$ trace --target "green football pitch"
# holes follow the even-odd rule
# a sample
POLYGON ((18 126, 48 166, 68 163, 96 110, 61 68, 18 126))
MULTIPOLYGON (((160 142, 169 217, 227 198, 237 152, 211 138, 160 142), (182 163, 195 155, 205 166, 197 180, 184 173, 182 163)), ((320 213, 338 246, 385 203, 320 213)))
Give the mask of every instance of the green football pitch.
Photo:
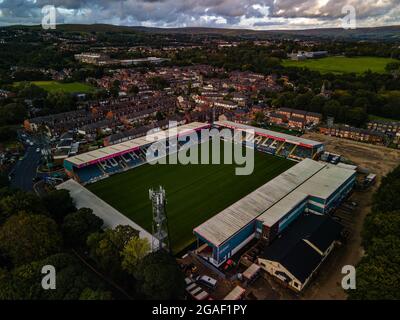
POLYGON ((254 152, 254 172, 247 176, 239 176, 235 175, 236 164, 209 165, 152 165, 146 164, 123 173, 114 175, 109 178, 88 186, 88 189, 142 227, 151 232, 152 222, 152 209, 148 189, 162 185, 166 191, 167 203, 166 208, 167 212, 171 246, 174 253, 178 253, 193 243, 195 239, 193 235, 193 228, 205 221, 288 169, 296 163, 292 161, 258 152, 254 152))
POLYGON ((330 57, 319 59, 312 59, 304 61, 299 61, 283 60, 283 66, 288 67, 297 67, 301 68, 304 67, 314 71, 318 71, 322 73, 335 73, 333 74, 354 73, 361 74, 369 70, 376 73, 385 73, 387 64, 398 61, 393 59, 388 58, 370 57, 357 57, 351 58, 339 56, 340 57, 330 57))
MULTIPOLYGON (((31 83, 49 92, 53 92, 76 93, 88 93, 92 92, 96 89, 95 88, 85 83, 76 82, 68 83, 64 83, 56 81, 33 81, 31 83)), ((21 82, 17 82, 13 85, 17 85, 21 82)))

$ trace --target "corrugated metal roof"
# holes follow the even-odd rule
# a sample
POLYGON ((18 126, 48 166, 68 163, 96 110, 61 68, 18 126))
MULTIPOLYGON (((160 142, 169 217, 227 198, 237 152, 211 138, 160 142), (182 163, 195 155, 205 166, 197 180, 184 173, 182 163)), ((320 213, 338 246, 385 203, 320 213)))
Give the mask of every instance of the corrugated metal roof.
POLYGON ((281 220, 283 215, 289 212, 295 208, 309 196, 309 195, 299 191, 295 190, 274 205, 264 213, 256 219, 262 221, 264 225, 272 226, 280 220, 281 220))
POLYGON ((158 241, 147 231, 111 206, 74 180, 71 179, 56 186, 58 190, 64 189, 69 191, 71 196, 72 197, 77 208, 88 208, 92 209, 94 214, 103 220, 104 224, 109 228, 115 228, 119 225, 128 225, 138 231, 141 238, 147 238, 150 244, 154 241, 158 241))
POLYGON ((237 123, 229 121, 219 121, 214 123, 217 125, 222 126, 230 128, 235 128, 239 130, 241 129, 243 130, 250 129, 254 130, 257 134, 269 136, 276 137, 280 139, 283 139, 288 142, 294 144, 298 144, 315 147, 323 145, 323 143, 290 135, 278 132, 268 130, 237 123))
POLYGON ((145 137, 141 137, 103 148, 102 148, 75 156, 65 160, 78 167, 79 167, 106 159, 112 157, 114 154, 115 156, 135 150, 150 143, 161 139, 167 136, 176 134, 176 129, 179 135, 189 133, 194 130, 198 130, 209 125, 205 123, 196 122, 192 122, 192 123, 184 125, 178 127, 160 131, 152 134, 145 137))
POLYGON ((326 199, 334 193, 340 186, 354 175, 356 171, 352 170, 343 168, 331 164, 327 164, 324 168, 309 180, 304 183, 298 190, 302 192, 311 196, 315 196, 319 198, 326 199))
POLYGON ((216 246, 219 246, 230 238, 256 218, 268 226, 272 226, 309 196, 315 196, 326 200, 332 194, 356 172, 329 164, 315 161, 310 159, 306 159, 296 165, 224 210, 201 225, 193 231, 216 246))
POLYGON ((227 240, 249 223, 255 219, 307 180, 324 167, 324 164, 308 159, 306 159, 267 183, 205 222, 193 230, 207 240, 217 246, 227 240))

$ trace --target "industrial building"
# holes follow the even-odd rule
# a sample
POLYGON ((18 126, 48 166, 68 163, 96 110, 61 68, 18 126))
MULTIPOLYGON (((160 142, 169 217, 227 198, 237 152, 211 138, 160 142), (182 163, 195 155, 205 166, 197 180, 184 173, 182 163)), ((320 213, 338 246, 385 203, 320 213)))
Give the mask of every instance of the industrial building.
POLYGON ((269 244, 303 213, 312 213, 323 215, 332 211, 351 192, 356 180, 356 171, 308 159, 306 159, 296 165, 232 205, 194 229, 194 233, 199 245, 206 245, 208 249, 202 255, 206 260, 216 266, 220 266, 253 239, 257 238, 265 240, 265 243, 269 244))
POLYGON ((261 267, 264 270, 291 289, 298 292, 303 290, 323 262, 339 241, 343 227, 336 221, 325 215, 311 214, 303 214, 290 226, 284 231, 283 235, 274 241, 271 245, 266 247, 264 251, 258 258, 258 263, 261 267))

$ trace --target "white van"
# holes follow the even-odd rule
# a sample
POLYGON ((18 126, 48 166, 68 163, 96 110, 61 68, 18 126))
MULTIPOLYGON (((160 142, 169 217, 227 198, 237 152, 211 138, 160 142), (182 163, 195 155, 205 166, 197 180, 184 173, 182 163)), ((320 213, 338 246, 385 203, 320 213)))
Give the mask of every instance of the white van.
POLYGON ((208 276, 204 275, 196 278, 196 282, 205 286, 211 289, 215 289, 217 285, 217 280, 208 276))

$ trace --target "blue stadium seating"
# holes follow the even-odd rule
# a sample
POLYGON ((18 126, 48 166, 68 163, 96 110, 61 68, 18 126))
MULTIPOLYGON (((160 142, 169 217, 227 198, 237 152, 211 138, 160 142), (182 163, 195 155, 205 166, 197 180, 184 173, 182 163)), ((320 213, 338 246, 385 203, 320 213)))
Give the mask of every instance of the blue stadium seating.
POLYGON ((143 160, 138 154, 139 153, 135 151, 120 157, 117 157, 120 159, 116 160, 121 163, 122 162, 126 167, 131 168, 135 167, 145 162, 143 160))
POLYGON ((85 183, 90 181, 95 178, 99 177, 103 175, 103 173, 97 165, 91 165, 80 169, 76 172, 79 178, 81 183, 85 183))
POLYGON ((111 174, 123 171, 123 169, 119 163, 118 163, 116 158, 115 158, 99 162, 99 166, 101 166, 102 170, 108 174, 111 174))
POLYGON ((285 157, 285 158, 289 157, 290 154, 293 150, 295 146, 295 145, 286 142, 277 154, 279 156, 285 157))
POLYGON ((296 158, 303 159, 307 158, 311 158, 312 154, 312 150, 311 149, 299 146, 297 146, 297 147, 293 153, 291 157, 296 158))

